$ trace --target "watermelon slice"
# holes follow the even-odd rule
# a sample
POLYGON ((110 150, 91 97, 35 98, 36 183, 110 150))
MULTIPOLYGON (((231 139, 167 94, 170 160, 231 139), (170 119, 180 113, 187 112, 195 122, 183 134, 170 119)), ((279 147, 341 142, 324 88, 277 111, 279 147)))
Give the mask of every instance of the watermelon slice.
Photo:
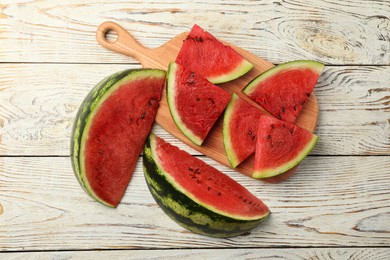
POLYGON ((246 60, 232 48, 223 44, 212 35, 202 29, 202 28, 195 24, 183 44, 176 59, 176 63, 180 64, 193 71, 202 75, 211 82, 215 84, 221 83, 233 80, 247 73, 253 66, 251 63, 246 60))
POLYGON ((233 94, 231 99, 225 110, 223 125, 223 140, 225 149, 230 165, 234 168, 238 166, 243 161, 255 152, 258 121, 262 113, 260 110, 241 98, 237 94, 233 94))
POLYGON ((320 63, 312 61, 299 60, 278 65, 263 73, 256 78, 244 88, 243 93, 260 105, 271 114, 280 119, 287 122, 295 122, 297 116, 302 109, 305 102, 312 92, 317 82, 324 65, 320 63))
POLYGON ((125 192, 145 142, 149 134, 154 122, 165 81, 165 72, 161 70, 147 69, 127 70, 112 75, 108 77, 91 90, 79 109, 73 129, 71 147, 71 156, 74 172, 81 185, 90 196, 99 202, 107 206, 116 207, 119 203, 125 192))
POLYGON ((257 141, 255 155, 255 160, 253 176, 255 178, 266 178, 275 176, 284 173, 297 165, 307 156, 317 143, 318 137, 310 132, 291 123, 285 122, 265 114, 260 116, 257 135, 257 141))
POLYGON ((196 144, 201 145, 212 127, 215 123, 223 111, 230 100, 231 94, 212 84, 203 77, 197 73, 189 70, 183 66, 172 62, 169 66, 167 76, 167 99, 170 112, 174 121, 183 134, 196 144))
POLYGON ((252 194, 244 187, 226 175, 197 158, 171 145, 152 133, 146 142, 143 154, 143 166, 145 178, 149 189, 157 203, 169 217, 188 230, 204 235, 216 237, 230 237, 239 235, 249 231, 269 216, 270 212, 268 208, 262 201, 252 194))

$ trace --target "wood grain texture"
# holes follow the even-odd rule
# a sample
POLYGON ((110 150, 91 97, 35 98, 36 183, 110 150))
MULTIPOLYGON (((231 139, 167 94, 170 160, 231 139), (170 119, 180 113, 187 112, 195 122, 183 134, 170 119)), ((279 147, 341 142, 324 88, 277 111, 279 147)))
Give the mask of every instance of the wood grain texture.
POLYGON ((156 248, 182 248, 281 247, 388 246, 390 238, 390 192, 388 188, 390 184, 390 156, 332 157, 308 157, 300 166, 298 173, 285 182, 276 185, 263 183, 234 172, 206 158, 200 157, 238 181, 266 203, 270 207, 272 214, 267 220, 248 235, 227 239, 216 239, 196 235, 184 230, 165 215, 157 205, 148 191, 144 179, 140 162, 121 204, 115 209, 108 208, 94 201, 82 190, 73 174, 69 157, 0 157, 0 203, 3 208, 3 213, 0 217, 0 249, 4 251, 17 250, 48 250, 130 248, 139 249, 156 248))
MULTIPOLYGON (((117 71, 129 68, 139 68, 140 65, 130 65, 68 64, 0 64, 0 155, 69 155, 69 148, 71 128, 78 108, 84 98, 93 86, 105 77, 117 71)), ((390 89, 388 83, 390 79, 390 67, 360 66, 349 66, 345 67, 327 66, 322 74, 314 91, 317 97, 320 108, 318 127, 315 133, 321 138, 312 154, 321 155, 390 155, 390 89)), ((186 149, 181 142, 166 133, 156 125, 155 130, 176 145, 186 149)))
POLYGON ((49 62, 126 63, 133 60, 109 51, 102 50, 95 40, 95 32, 98 25, 107 20, 117 21, 145 45, 152 47, 159 46, 178 34, 189 29, 193 24, 197 23, 218 37, 243 48, 275 64, 298 59, 313 59, 329 64, 357 64, 390 65, 390 11, 388 0, 365 1, 324 1, 320 0, 270 1, 225 1, 219 0, 211 2, 202 0, 192 1, 179 0, 172 3, 160 0, 109 2, 104 3, 91 0, 58 2, 49 0, 15 0, 9 1, 5 0, 0 3, 0 33, 1 37, 0 52, 0 61, 11 62, 49 62))
POLYGON ((390 253, 390 249, 386 248, 338 248, 298 249, 286 248, 282 249, 191 249, 151 250, 129 250, 99 251, 90 251, 46 252, 18 253, 6 253, 0 254, 3 260, 23 260, 27 258, 33 260, 37 259, 41 260, 58 259, 82 259, 87 260, 124 259, 142 260, 145 259, 181 259, 185 260, 196 259, 218 259, 222 260, 227 259, 278 259, 301 260, 305 259, 320 260, 363 259, 388 260, 390 253))

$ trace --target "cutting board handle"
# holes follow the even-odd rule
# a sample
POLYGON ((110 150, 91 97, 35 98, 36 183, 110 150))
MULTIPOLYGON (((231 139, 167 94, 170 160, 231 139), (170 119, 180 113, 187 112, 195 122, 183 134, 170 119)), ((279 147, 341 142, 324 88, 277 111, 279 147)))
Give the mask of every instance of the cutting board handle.
POLYGON ((151 50, 145 47, 138 42, 131 34, 122 27, 116 23, 108 21, 101 24, 98 28, 96 34, 96 38, 99 44, 108 49, 125 55, 130 56, 138 60, 142 63, 144 56, 151 50), (109 32, 113 32, 116 34, 117 38, 111 41, 107 39, 107 35, 109 32))

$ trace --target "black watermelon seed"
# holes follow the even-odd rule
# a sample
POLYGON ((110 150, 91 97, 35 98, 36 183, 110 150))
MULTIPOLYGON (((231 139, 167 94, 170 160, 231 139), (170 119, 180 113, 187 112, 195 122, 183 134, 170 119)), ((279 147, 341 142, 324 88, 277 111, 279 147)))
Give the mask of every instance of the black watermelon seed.
POLYGON ((195 41, 199 42, 203 42, 203 39, 200 37, 195 37, 195 41))
POLYGON ((146 111, 144 111, 141 115, 141 119, 144 119, 146 115, 146 111))

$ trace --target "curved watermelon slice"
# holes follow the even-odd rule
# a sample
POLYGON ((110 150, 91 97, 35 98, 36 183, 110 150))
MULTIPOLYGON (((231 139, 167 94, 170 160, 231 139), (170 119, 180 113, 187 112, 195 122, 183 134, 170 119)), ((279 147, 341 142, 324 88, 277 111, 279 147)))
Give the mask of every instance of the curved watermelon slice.
POLYGON ((144 175, 151 193, 156 201, 166 214, 183 227, 200 234, 217 237, 231 237, 247 232, 263 221, 270 213, 269 209, 263 202, 234 180, 201 160, 172 145, 151 133, 144 148, 143 157, 144 175))
POLYGON ((173 120, 184 135, 197 145, 201 145, 209 132, 223 111, 230 100, 231 94, 212 84, 200 75, 187 69, 183 66, 175 63, 171 63, 168 68, 167 81, 167 96, 168 104, 173 120))
POLYGON ((243 93, 253 100, 274 116, 284 121, 293 123, 302 109, 305 102, 312 92, 317 82, 324 65, 320 63, 313 61, 298 60, 278 65, 263 73, 256 78, 243 89, 243 93))
POLYGON ((245 59, 233 49, 229 46, 225 45, 219 41, 212 35, 202 29, 202 28, 195 24, 191 30, 188 36, 184 41, 177 58, 176 63, 180 64, 193 71, 203 76, 211 82, 215 84, 222 83, 233 80, 243 75, 252 69, 253 65, 245 59))
POLYGON ((259 121, 257 136, 257 141, 255 155, 254 171, 252 176, 255 178, 266 178, 275 176, 284 173, 297 165, 307 156, 317 143, 318 137, 310 132, 295 125, 294 124, 285 122, 268 115, 261 115, 259 121))
POLYGON ((71 147, 72 164, 77 178, 84 189, 94 199, 107 206, 116 207, 123 196, 130 180, 140 154, 154 122, 165 81, 165 72, 161 70, 147 69, 140 70, 126 70, 110 76, 97 85, 87 96, 79 109, 73 129, 71 147))
POLYGON ((225 110, 223 125, 223 140, 225 149, 230 165, 234 168, 247 158, 254 153, 256 145, 256 140, 258 121, 262 113, 259 108, 255 107, 246 101, 240 98, 237 94, 233 94, 231 99, 225 110))

